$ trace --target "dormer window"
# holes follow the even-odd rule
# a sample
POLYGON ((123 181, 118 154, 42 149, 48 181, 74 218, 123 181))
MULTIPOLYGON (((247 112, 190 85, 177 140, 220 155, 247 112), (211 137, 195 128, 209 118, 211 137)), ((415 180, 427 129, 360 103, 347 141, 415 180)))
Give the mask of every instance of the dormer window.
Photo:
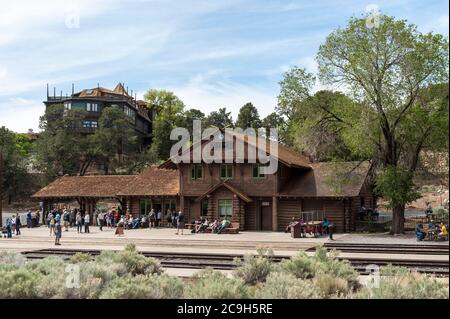
POLYGON ((203 169, 202 164, 192 164, 191 167, 191 179, 193 180, 202 179, 203 177, 203 169))
POLYGON ((223 179, 232 179, 233 177, 233 165, 231 164, 222 164, 220 168, 220 177, 223 179))

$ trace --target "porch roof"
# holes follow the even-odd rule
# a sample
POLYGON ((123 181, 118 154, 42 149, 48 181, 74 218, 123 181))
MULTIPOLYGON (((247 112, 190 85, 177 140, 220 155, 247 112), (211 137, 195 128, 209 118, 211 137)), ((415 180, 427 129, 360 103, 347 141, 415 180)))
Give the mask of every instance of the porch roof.
POLYGON ((247 203, 252 202, 252 199, 244 193, 226 182, 227 181, 221 181, 209 189, 195 200, 199 201, 203 199, 208 195, 212 193, 216 190, 222 187, 224 187, 231 191, 234 194, 240 198, 245 202, 247 203))

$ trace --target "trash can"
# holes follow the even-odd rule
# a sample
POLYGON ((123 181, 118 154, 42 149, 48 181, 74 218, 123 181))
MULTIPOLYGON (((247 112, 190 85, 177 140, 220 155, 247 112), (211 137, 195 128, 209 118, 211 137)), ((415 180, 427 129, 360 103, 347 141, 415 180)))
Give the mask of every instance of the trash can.
POLYGON ((291 226, 291 237, 294 238, 301 238, 301 224, 299 223, 294 224, 296 225, 291 226))

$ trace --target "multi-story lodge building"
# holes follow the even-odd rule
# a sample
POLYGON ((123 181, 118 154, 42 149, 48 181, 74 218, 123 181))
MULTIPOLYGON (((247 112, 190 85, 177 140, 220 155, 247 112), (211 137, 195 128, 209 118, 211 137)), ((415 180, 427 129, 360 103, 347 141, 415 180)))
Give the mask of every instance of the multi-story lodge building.
POLYGON ((63 96, 62 92, 58 97, 55 89, 52 97, 47 86, 47 99, 44 103, 46 107, 56 104, 63 104, 66 109, 81 109, 87 111, 87 116, 77 129, 87 134, 92 133, 99 127, 99 119, 104 109, 110 107, 116 106, 125 112, 129 118, 138 140, 137 146, 140 150, 151 144, 152 134, 152 121, 154 117, 154 111, 147 108, 146 101, 138 100, 129 93, 122 83, 118 83, 113 90, 107 89, 99 86, 91 89, 85 89, 79 92, 75 93, 72 85, 72 94, 63 96))
MULTIPOLYGON (((171 158, 158 167, 153 166, 134 176, 62 177, 32 196, 46 202, 47 206, 60 201, 77 199, 87 212, 92 212, 95 203, 103 198, 115 198, 135 216, 146 214, 152 209, 156 211, 181 210, 185 213, 189 221, 203 217, 218 219, 227 216, 243 230, 259 230, 282 231, 294 217, 299 218, 300 212, 311 211, 321 211, 335 226, 337 232, 354 231, 361 206, 373 209, 376 204, 370 181, 370 162, 313 163, 306 157, 278 143, 278 154, 273 156, 278 163, 278 168, 275 173, 263 175, 259 169, 260 164, 249 162, 246 157, 244 162, 235 160, 224 162, 208 163, 203 160, 199 163, 177 163, 171 158)), ((192 146, 189 152, 192 159, 192 146)))

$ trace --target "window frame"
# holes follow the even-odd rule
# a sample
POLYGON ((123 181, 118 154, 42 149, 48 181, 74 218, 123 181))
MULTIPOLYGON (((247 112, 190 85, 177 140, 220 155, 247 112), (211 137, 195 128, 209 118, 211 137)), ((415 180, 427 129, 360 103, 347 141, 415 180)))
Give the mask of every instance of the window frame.
POLYGON ((260 168, 263 167, 267 167, 267 164, 255 163, 252 167, 252 178, 255 179, 262 179, 266 178, 267 175, 262 173, 261 172, 260 168), (257 169, 257 176, 255 176, 255 169, 257 169))
POLYGON ((233 179, 234 173, 233 164, 221 164, 220 169, 220 178, 225 180, 229 179, 233 179), (222 173, 224 168, 225 168, 226 176, 223 176, 222 173), (230 176, 228 176, 228 173, 230 173, 230 176))
POLYGON ((218 210, 219 216, 222 220, 223 219, 226 217, 230 218, 231 220, 233 213, 233 200, 231 199, 218 199, 218 210), (229 215, 227 214, 223 215, 222 212, 222 207, 228 210, 228 208, 230 213, 229 215), (227 204, 225 205, 222 204, 227 204))
POLYGON ((203 178, 203 165, 201 164, 191 164, 191 180, 202 180, 203 178), (199 171, 201 172, 200 175, 201 175, 199 178, 199 171))

